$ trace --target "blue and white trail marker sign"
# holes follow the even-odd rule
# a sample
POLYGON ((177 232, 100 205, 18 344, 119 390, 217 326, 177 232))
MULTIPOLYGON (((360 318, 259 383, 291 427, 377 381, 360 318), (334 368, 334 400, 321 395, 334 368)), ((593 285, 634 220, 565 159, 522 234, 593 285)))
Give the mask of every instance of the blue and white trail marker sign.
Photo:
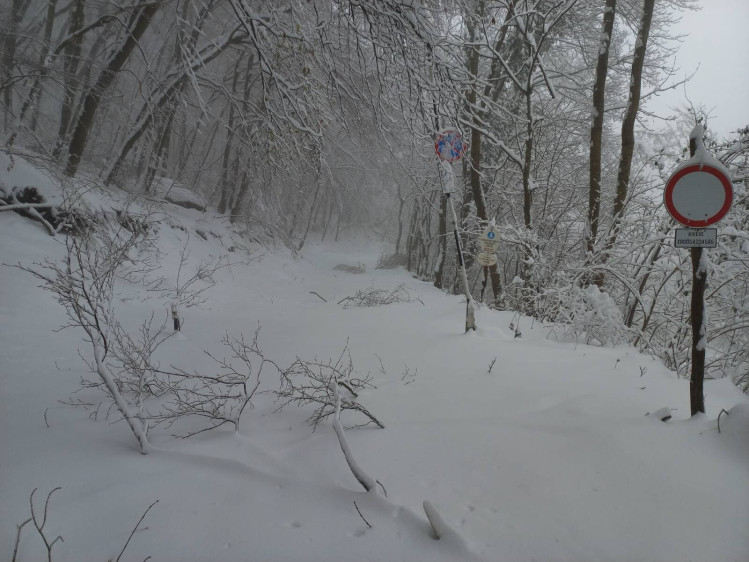
POLYGON ((481 252, 495 254, 500 242, 496 227, 492 221, 483 232, 479 239, 479 244, 481 252))

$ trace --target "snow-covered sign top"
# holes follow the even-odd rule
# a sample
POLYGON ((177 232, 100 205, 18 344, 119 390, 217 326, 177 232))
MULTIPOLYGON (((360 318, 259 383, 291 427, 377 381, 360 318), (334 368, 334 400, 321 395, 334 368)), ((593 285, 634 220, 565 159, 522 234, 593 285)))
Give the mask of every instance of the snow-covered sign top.
POLYGON ((453 162, 458 160, 464 155, 467 150, 467 143, 464 142, 460 134, 457 130, 449 129, 440 132, 434 145, 436 153, 441 160, 448 162, 453 162))
POLYGON ((733 198, 733 191, 729 174, 722 164, 707 151, 702 141, 703 127, 698 125, 689 137, 696 142, 695 154, 676 168, 668 180, 664 194, 664 200, 667 211, 678 222, 688 227, 703 228, 717 223, 729 212, 733 198))

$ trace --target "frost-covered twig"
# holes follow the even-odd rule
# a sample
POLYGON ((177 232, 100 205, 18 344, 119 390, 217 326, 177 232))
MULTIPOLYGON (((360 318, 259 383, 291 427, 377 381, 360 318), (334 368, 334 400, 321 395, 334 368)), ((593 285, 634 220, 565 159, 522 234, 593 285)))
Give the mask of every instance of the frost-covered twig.
POLYGON ((166 391, 169 397, 158 417, 158 422, 170 426, 178 420, 187 417, 201 417, 212 421, 209 426, 179 436, 190 437, 229 424, 238 432, 241 417, 245 410, 253 407, 252 400, 260 385, 263 370, 267 365, 281 373, 281 368, 273 361, 265 357, 258 343, 259 325, 251 341, 247 343, 242 334, 238 338, 230 337, 227 332, 221 343, 232 353, 231 358, 219 358, 207 352, 206 353, 218 366, 218 372, 210 375, 187 371, 173 367, 171 371, 158 371, 168 380, 166 391))
POLYGON ((85 339, 91 346, 92 359, 87 362, 97 375, 106 391, 127 423, 139 443, 141 452, 145 454, 149 448, 147 437, 147 424, 142 415, 142 409, 131 405, 122 393, 117 374, 112 371, 108 359, 113 345, 112 338, 118 329, 113 310, 113 291, 115 274, 124 261, 129 259, 129 250, 134 246, 139 235, 134 233, 121 239, 105 232, 99 236, 91 235, 78 237, 69 236, 66 241, 67 252, 63 263, 47 261, 34 267, 17 266, 42 281, 42 287, 53 293, 66 310, 68 323, 62 327, 73 327, 81 329, 86 335, 85 339))
POLYGON ((150 290, 165 294, 169 299, 177 302, 180 307, 192 307, 205 302, 205 292, 212 288, 216 283, 214 276, 219 271, 229 265, 225 257, 211 257, 207 260, 190 267, 190 253, 188 249, 189 236, 180 252, 179 263, 177 267, 176 278, 173 287, 165 287, 163 278, 157 285, 152 286, 150 290))
POLYGON ((409 290, 405 285, 402 284, 391 290, 383 289, 379 289, 372 287, 362 290, 358 290, 354 295, 343 298, 336 304, 343 304, 343 308, 345 309, 351 306, 356 307, 371 307, 385 305, 402 302, 419 302, 423 305, 424 303, 420 298, 412 296, 409 290))
POLYGON ((344 429, 340 422, 341 404, 340 394, 337 382, 333 377, 330 382, 329 386, 334 399, 334 407, 332 425, 335 432, 338 438, 339 444, 349 467, 354 476, 367 492, 376 490, 377 481, 367 474, 356 461, 356 460, 346 438, 344 429))
POLYGON ((174 334, 166 330, 166 321, 155 327, 153 314, 140 325, 137 337, 134 337, 124 330, 118 322, 113 328, 111 352, 113 360, 108 363, 109 367, 116 376, 120 387, 133 395, 140 416, 145 416, 144 405, 144 399, 151 397, 157 397, 163 395, 166 390, 162 380, 158 376, 158 371, 152 360, 153 355, 158 347, 174 334))
POLYGON ((441 515, 433 505, 428 501, 423 501, 423 508, 432 529, 437 540, 442 540, 449 541, 459 546, 463 551, 468 551, 468 546, 466 541, 462 535, 445 521, 441 515))
POLYGON ((452 532, 452 530, 448 524, 444 520, 434 506, 428 501, 423 501, 423 508, 437 539, 441 539, 452 532))
POLYGON ((336 361, 321 362, 317 361, 308 361, 297 358, 290 367, 280 370, 281 386, 276 395, 280 402, 277 412, 290 404, 301 406, 312 404, 317 407, 306 421, 315 426, 333 414, 335 410, 335 398, 331 388, 331 382, 336 380, 336 385, 345 389, 352 398, 341 398, 341 409, 359 412, 369 420, 365 423, 352 427, 362 427, 373 423, 383 429, 383 424, 366 408, 357 401, 359 391, 368 387, 372 387, 370 374, 362 378, 356 377, 350 354, 346 345, 336 361))

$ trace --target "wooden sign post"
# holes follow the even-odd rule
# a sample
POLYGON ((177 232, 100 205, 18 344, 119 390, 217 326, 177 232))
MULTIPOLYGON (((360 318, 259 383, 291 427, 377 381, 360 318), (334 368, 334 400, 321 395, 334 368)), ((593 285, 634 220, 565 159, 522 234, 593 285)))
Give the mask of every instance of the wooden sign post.
POLYGON ((665 207, 676 221, 689 228, 684 232, 677 231, 675 240, 678 248, 680 240, 688 240, 682 246, 690 247, 692 271, 691 316, 692 340, 692 361, 690 383, 690 399, 691 415, 705 412, 703 383, 704 385, 705 353, 707 345, 707 311, 705 297, 708 273, 708 262, 705 248, 717 245, 717 231, 714 235, 705 228, 720 221, 729 212, 733 198, 733 191, 729 175, 720 162, 708 153, 703 142, 704 128, 698 124, 690 134, 690 159, 678 167, 669 178, 664 194, 665 207))

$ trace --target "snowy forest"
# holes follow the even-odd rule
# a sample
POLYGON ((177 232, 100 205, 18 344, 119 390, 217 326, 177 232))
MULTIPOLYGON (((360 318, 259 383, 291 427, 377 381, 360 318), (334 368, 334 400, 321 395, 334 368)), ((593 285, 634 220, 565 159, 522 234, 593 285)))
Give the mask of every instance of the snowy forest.
MULTIPOLYGON (((737 122, 728 136, 713 133, 707 108, 687 104, 676 114, 660 115, 648 106, 661 92, 679 88, 691 78, 673 63, 682 39, 671 30, 681 13, 702 7, 692 0, 6 0, 0 5, 0 157, 0 224, 4 220, 0 297, 8 306, 25 284, 59 310, 59 324, 73 327, 91 378, 79 383, 84 394, 98 392, 142 453, 158 450, 148 430, 184 426, 180 432, 198 439, 217 428, 237 430, 256 402, 262 405, 267 372, 282 380, 271 408, 306 406, 313 427, 330 419, 351 473, 370 496, 385 487, 353 459, 369 436, 350 427, 389 425, 358 395, 377 383, 353 368, 350 344, 289 357, 290 367, 262 347, 269 319, 246 318, 243 337, 217 325, 210 338, 223 340, 224 351, 205 351, 219 374, 207 376, 197 366, 155 361, 174 338, 170 319, 159 328, 160 313, 122 312, 115 296, 119 286, 134 286, 172 306, 175 323, 184 311, 205 306, 223 289, 214 280, 230 270, 237 255, 252 265, 261 253, 299 259, 326 244, 345 244, 365 235, 376 254, 368 266, 351 256, 338 266, 337 275, 408 273, 389 289, 362 289, 339 300, 321 284, 304 288, 312 303, 344 310, 373 306, 431 306, 413 287, 425 287, 454 304, 449 321, 434 313, 433 322, 450 322, 463 338, 462 309, 475 300, 478 327, 492 326, 495 311, 509 334, 507 345, 532 341, 531 326, 548 326, 551 339, 610 351, 626 349, 656 362, 680 384, 689 384, 693 353, 690 299, 693 284, 690 252, 674 246, 676 223, 664 206, 664 187, 674 168, 690 159, 696 146, 712 155, 731 177, 733 206, 718 226, 717 246, 706 251, 704 374, 743 407, 749 390, 749 123, 737 122), (447 196, 449 176, 435 153, 435 141, 442 130, 459 130, 467 150, 451 167, 455 191, 447 196), (479 263, 480 237, 491 225, 500 241, 491 264, 479 263), (153 252, 156 224, 170 224, 175 240, 161 243, 166 259, 153 252), (187 225, 163 215, 166 201, 191 214, 187 225), (56 262, 41 252, 41 235, 55 241, 56 262), (172 265, 173 283, 155 275, 160 261, 172 265), (222 248, 225 255, 198 249, 185 240, 222 248), (359 416, 344 431, 340 414, 359 416), (167 406, 148 411, 149 401, 167 406)), ((450 550, 427 554, 420 542, 371 560, 458 560, 480 555, 489 560, 675 560, 646 540, 638 554, 567 551, 522 548, 499 555, 488 546, 472 551, 430 502, 423 505, 433 538, 451 537, 450 550)), ((52 485, 30 498, 36 537, 21 529, 30 489, 13 492, 25 501, 2 513, 1 555, 20 560, 35 548, 58 560, 77 559, 59 543, 37 521, 41 504, 55 517, 52 485)), ((325 543, 307 556, 263 554, 254 558, 158 553, 155 559, 364 560, 357 555, 327 554, 325 543)), ((140 496, 109 537, 97 536, 94 558, 128 535, 144 500, 140 496)), ((245 285, 261 301, 273 291, 272 271, 258 272, 245 285)), ((733 546, 701 560, 739 560, 749 547, 728 536, 733 546)), ((65 408, 103 418, 95 399, 77 396, 65 408)), ((358 501, 353 517, 372 530, 366 511, 384 513, 383 505, 358 501)), ((390 368, 402 388, 422 376, 401 363, 390 368)), ((722 403, 709 422, 728 427, 732 403, 722 403)), ((384 348, 370 370, 385 375, 390 365, 384 348)), ((746 511, 736 508, 729 517, 738 528, 746 511)), ((491 374, 497 352, 480 365, 491 374)), ((732 423, 749 419, 745 406, 732 423)), ((146 544, 132 556, 154 554, 146 544)), ((308 489, 310 506, 323 501, 308 489)), ((637 385, 648 370, 640 365, 637 385)), ((242 517, 236 506, 228 518, 242 517)))
MULTIPOLYGON (((175 184, 194 192, 205 206, 230 217, 232 224, 300 250, 308 238, 335 238, 352 225, 369 224, 392 240, 392 253, 383 258, 450 292, 461 293, 445 197, 441 197, 439 170, 432 146, 439 129, 456 127, 470 144, 469 152, 458 167, 458 215, 471 288, 485 283, 483 267, 474 264, 475 238, 491 219, 498 225, 502 244, 483 299, 488 305, 566 324, 605 343, 627 341, 664 359, 679 375, 689 373, 690 337, 683 294, 691 286, 689 256, 672 248, 674 223, 662 207, 662 188, 672 167, 688 157, 689 132, 696 122, 709 121, 699 108, 687 108, 680 119, 648 122, 647 101, 660 90, 677 86, 680 77, 669 61, 679 43, 669 33, 670 22, 692 4, 685 0, 382 2, 150 2, 118 7, 108 3, 14 0, 4 16, 2 82, 4 151, 28 155, 61 173, 147 195, 175 184)), ((733 377, 745 390, 749 388, 749 269, 747 265, 747 172, 749 133, 742 122, 730 138, 713 138, 708 123, 706 144, 731 173, 737 190, 733 210, 722 226, 719 248, 711 254, 709 372, 733 377)))

